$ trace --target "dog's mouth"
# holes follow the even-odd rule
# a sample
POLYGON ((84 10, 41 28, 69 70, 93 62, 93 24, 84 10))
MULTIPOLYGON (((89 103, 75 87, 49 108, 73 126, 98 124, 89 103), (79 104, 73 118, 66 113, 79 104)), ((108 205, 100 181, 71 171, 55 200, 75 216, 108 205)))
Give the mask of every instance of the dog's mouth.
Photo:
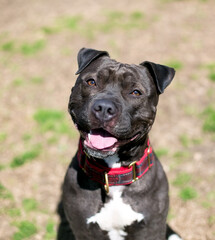
POLYGON ((124 139, 120 139, 116 137, 107 131, 102 128, 97 128, 99 129, 93 129, 88 133, 81 134, 84 135, 84 143, 85 147, 98 151, 107 152, 116 152, 117 149, 121 146, 136 139, 139 135, 139 133, 136 134, 129 138, 124 139))

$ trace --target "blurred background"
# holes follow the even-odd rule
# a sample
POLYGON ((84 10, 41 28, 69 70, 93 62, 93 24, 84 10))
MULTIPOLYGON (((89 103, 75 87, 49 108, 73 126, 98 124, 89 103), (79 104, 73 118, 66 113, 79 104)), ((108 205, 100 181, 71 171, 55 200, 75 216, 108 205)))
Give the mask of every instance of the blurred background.
POLYGON ((87 47, 108 51, 113 59, 126 63, 140 63, 146 60, 175 67, 176 75, 172 83, 160 97, 156 121, 150 135, 152 144, 164 167, 170 183, 170 210, 168 218, 170 225, 182 235, 184 240, 215 240, 215 89, 215 0, 134 0, 97 0, 93 1, 81 0, 76 1, 68 0, 0 0, 0 198, 0 240, 43 239, 55 239, 58 220, 56 209, 61 193, 61 187, 67 167, 77 148, 78 136, 67 111, 67 106, 71 88, 76 78, 75 73, 77 69, 76 57, 80 48, 87 47))

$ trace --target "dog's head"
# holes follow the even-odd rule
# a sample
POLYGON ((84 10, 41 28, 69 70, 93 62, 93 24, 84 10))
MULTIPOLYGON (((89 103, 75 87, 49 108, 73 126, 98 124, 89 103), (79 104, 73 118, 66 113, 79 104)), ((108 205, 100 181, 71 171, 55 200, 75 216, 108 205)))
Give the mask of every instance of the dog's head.
POLYGON ((155 118, 157 105, 159 96, 170 83, 174 76, 175 72, 173 68, 146 61, 139 65, 129 64, 123 64, 111 59, 106 51, 99 51, 92 49, 82 48, 78 54, 78 62, 79 68, 76 74, 79 74, 76 82, 71 94, 69 104, 69 111, 75 124, 80 132, 85 150, 92 156, 99 158, 104 158, 117 152, 123 147, 128 148, 134 144, 142 141, 146 138, 155 118))

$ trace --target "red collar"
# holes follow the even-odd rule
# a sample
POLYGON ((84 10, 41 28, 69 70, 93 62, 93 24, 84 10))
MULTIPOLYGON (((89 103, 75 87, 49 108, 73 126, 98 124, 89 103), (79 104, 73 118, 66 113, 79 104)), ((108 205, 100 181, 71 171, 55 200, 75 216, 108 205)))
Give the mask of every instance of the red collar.
POLYGON ((140 160, 132 162, 129 166, 125 167, 115 168, 109 168, 104 166, 100 164, 91 157, 88 157, 84 151, 83 148, 81 141, 80 140, 79 145, 78 158, 79 164, 83 171, 93 180, 103 185, 107 194, 109 191, 109 186, 129 185, 130 184, 134 182, 143 176, 153 165, 153 161, 154 157, 152 149, 148 140, 148 146, 144 151, 144 153, 140 160))

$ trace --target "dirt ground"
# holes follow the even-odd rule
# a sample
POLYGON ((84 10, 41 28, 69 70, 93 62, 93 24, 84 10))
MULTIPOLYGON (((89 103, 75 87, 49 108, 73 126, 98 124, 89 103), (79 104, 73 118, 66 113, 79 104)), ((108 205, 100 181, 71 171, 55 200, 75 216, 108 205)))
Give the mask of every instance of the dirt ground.
POLYGON ((147 60, 176 67, 176 75, 174 80, 160 99, 156 121, 150 135, 152 144, 160 158, 169 179, 171 205, 168 220, 171 226, 182 235, 184 240, 215 240, 215 80, 215 0, 137 0, 133 1, 125 0, 97 0, 93 1, 81 0, 76 1, 62 0, 0 0, 0 145, 0 240, 41 239, 55 239, 58 220, 56 210, 61 192, 61 185, 68 165, 77 147, 78 135, 67 112, 67 107, 70 90, 76 78, 75 73, 77 69, 76 55, 81 47, 88 47, 108 51, 112 57, 122 62, 137 64, 147 60), (42 109, 46 113, 44 118, 42 109))

